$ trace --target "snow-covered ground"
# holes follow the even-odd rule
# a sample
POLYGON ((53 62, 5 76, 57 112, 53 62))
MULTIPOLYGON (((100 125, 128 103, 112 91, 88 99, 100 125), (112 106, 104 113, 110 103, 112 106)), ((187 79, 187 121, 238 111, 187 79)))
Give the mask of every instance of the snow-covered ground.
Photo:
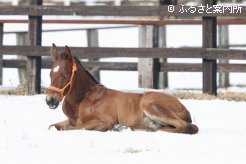
POLYGON ((201 101, 189 100, 181 100, 184 104, 191 112, 194 123, 198 125, 200 129, 199 133, 195 135, 174 134, 163 132, 137 132, 133 131, 113 132, 104 132, 86 131, 82 130, 78 131, 57 131, 54 129, 48 130, 49 125, 65 119, 60 107, 54 111, 49 109, 45 103, 45 95, 27 96, 14 96, 0 95, 1 104, 0 113, 0 164, 32 164, 57 163, 61 164, 74 163, 107 164, 146 163, 162 163, 173 164, 188 163, 192 164, 203 163, 217 163, 232 164, 230 163, 244 164, 246 160, 246 126, 245 111, 246 102, 233 102, 217 100, 205 100, 201 101))

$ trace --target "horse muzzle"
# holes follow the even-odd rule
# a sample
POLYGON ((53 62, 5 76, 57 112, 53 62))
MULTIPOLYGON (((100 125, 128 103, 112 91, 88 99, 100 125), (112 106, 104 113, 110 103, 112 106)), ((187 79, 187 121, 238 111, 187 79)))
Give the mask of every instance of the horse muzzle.
POLYGON ((59 100, 53 97, 54 96, 48 97, 47 95, 46 100, 46 102, 50 109, 56 109, 57 108, 59 104, 59 100))

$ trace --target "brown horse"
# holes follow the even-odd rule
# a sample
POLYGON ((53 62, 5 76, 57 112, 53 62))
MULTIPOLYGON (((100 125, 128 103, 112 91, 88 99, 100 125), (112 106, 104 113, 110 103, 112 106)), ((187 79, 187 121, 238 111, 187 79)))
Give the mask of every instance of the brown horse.
POLYGON ((50 73, 51 83, 47 93, 46 102, 51 109, 55 109, 63 99, 62 109, 64 113, 68 118, 67 120, 51 125, 50 127, 54 126, 58 130, 70 130, 81 129, 103 131, 111 130, 117 124, 123 125, 132 129, 137 130, 155 131, 159 130, 168 132, 194 134, 198 132, 198 127, 191 123, 191 117, 189 112, 181 102, 176 98, 170 95, 154 92, 147 92, 142 94, 128 93, 118 91, 106 88, 100 84, 86 71, 77 58, 72 56, 70 49, 66 45, 64 53, 59 54, 55 44, 51 48, 51 55, 54 60, 54 64, 50 73))

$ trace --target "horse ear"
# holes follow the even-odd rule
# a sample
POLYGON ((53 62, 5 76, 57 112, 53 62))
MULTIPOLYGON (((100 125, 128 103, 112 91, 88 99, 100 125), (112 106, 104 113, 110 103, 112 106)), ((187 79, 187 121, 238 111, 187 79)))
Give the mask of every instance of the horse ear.
POLYGON ((58 57, 59 57, 57 48, 55 44, 53 43, 50 51, 51 55, 55 61, 56 59, 57 61, 58 57))
POLYGON ((70 49, 66 44, 64 54, 66 59, 68 60, 72 60, 72 54, 70 49))

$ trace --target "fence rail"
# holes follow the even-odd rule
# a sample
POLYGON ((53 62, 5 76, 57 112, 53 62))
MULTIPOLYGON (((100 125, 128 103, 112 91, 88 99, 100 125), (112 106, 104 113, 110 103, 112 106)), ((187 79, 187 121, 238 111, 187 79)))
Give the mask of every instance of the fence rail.
MULTIPOLYGON (((68 20, 64 19, 60 20, 50 20, 46 19, 48 20, 43 20, 42 23, 49 24, 104 24, 125 25, 200 25, 202 24, 202 20, 184 20, 180 19, 176 20, 117 20, 98 20, 100 19, 94 20, 68 20)), ((244 19, 218 19, 217 21, 217 25, 244 25, 246 24, 246 20, 244 19)), ((28 20, 22 19, 0 19, 0 23, 28 23, 28 20)))
MULTIPOLYGON (((231 59, 246 60, 246 51, 244 50, 223 49, 205 48, 99 48, 95 47, 91 48, 71 47, 73 54, 81 58, 98 58, 121 57, 125 57, 150 58, 148 57, 155 58, 194 58, 215 59, 231 59)), ((50 56, 49 51, 51 47, 39 46, 0 46, 1 53, 6 54, 16 54, 24 56, 50 56)), ((62 49, 62 47, 58 47, 58 49, 62 49)))
MULTIPOLYGON (((92 69, 96 66, 99 70, 118 71, 138 71, 138 63, 133 62, 129 63, 130 62, 89 62, 85 61, 87 62, 82 62, 84 66, 88 69, 92 69)), ((202 63, 199 64, 195 63, 165 63, 160 65, 159 70, 161 72, 202 72, 202 63)), ((217 71, 220 72, 233 72, 242 73, 246 72, 246 64, 220 64, 220 62, 217 66, 217 71)), ((18 59, 12 60, 8 59, 4 59, 3 62, 3 67, 6 68, 26 68, 26 63, 27 61, 23 59, 18 59)), ((41 64, 42 69, 50 69, 53 63, 53 61, 48 59, 44 59, 42 62, 42 66, 41 64)))
POLYGON ((197 6, 193 6, 192 11, 189 6, 174 6, 174 11, 170 12, 167 6, 55 6, 57 5, 49 6, 32 5, 28 6, 0 6, 0 15, 18 15, 41 16, 46 15, 81 16, 129 16, 139 16, 150 17, 157 16, 162 18, 166 16, 190 17, 202 16, 211 17, 223 16, 230 17, 246 17, 246 6, 240 6, 240 8, 235 10, 231 9, 221 10, 221 12, 214 12, 214 8, 212 5, 206 6, 205 4, 203 10, 197 6), (185 12, 179 12, 183 10, 185 12))

